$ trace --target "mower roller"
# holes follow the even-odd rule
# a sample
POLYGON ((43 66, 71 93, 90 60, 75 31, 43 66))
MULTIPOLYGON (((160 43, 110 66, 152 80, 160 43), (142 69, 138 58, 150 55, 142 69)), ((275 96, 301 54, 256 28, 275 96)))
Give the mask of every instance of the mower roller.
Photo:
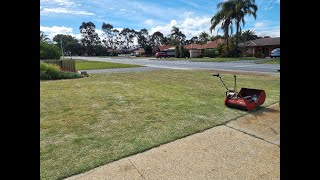
POLYGON ((213 76, 219 77, 222 83, 226 89, 226 93, 225 104, 228 107, 248 111, 252 110, 263 104, 265 100, 266 96, 266 94, 264 90, 245 88, 240 88, 242 89, 238 92, 237 93, 236 86, 236 75, 234 75, 234 79, 235 81, 234 86, 234 90, 229 90, 223 81, 220 75, 218 74, 214 74, 213 76))

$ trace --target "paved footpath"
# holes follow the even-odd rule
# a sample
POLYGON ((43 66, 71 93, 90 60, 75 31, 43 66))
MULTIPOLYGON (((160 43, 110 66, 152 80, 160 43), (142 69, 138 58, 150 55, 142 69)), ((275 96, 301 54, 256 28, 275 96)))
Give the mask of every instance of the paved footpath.
POLYGON ((84 173, 67 178, 69 180, 92 180, 143 179, 151 180, 166 179, 215 179, 219 180, 230 179, 247 180, 245 179, 269 180, 280 179, 280 108, 278 103, 268 107, 248 113, 248 115, 202 132, 165 144, 142 153, 138 154, 107 164, 84 173))

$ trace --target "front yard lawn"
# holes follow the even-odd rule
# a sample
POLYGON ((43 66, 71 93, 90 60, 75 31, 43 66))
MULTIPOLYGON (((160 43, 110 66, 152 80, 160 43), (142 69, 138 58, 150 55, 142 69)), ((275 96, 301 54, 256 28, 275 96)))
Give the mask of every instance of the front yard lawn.
MULTIPOLYGON (((229 108, 224 105, 225 89, 218 78, 212 77, 213 71, 178 71, 163 70, 157 71, 127 73, 93 74, 87 78, 53 81, 46 81, 40 82, 40 179, 60 179, 84 172, 127 156, 135 154, 174 140, 193 134, 224 123, 232 119, 247 114, 247 112, 229 108)), ((238 88, 243 87, 262 89, 266 91, 267 98, 263 106, 267 106, 279 101, 280 85, 279 75, 252 75, 238 74, 238 88)), ((232 89, 233 83, 233 74, 221 74, 227 86, 232 89)))
POLYGON ((76 60, 76 69, 79 70, 85 70, 102 69, 120 68, 123 68, 140 67, 143 67, 139 65, 127 64, 113 63, 109 62, 93 61, 80 60, 76 60))

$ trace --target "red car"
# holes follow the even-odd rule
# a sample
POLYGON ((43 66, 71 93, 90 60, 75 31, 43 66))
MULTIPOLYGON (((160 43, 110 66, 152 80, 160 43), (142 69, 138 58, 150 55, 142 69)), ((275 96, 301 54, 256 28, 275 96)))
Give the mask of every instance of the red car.
POLYGON ((164 57, 165 58, 169 57, 166 52, 160 52, 156 53, 156 58, 163 58, 164 57))

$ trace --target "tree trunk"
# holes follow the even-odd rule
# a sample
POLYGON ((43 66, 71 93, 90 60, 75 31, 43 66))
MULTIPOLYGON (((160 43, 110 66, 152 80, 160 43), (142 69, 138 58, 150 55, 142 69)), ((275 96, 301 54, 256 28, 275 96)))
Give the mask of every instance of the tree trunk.
POLYGON ((227 48, 228 46, 228 32, 225 33, 225 37, 227 48))
POLYGON ((239 25, 240 21, 237 21, 236 27, 237 25, 236 30, 236 39, 235 48, 236 56, 239 56, 238 51, 238 39, 239 25))

